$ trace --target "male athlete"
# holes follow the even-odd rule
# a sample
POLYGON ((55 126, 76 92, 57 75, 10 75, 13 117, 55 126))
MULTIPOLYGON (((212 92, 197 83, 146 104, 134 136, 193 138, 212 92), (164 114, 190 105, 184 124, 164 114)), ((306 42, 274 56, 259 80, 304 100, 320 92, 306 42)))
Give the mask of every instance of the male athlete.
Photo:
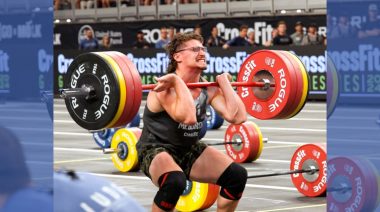
POLYGON ((193 83, 202 81, 201 74, 206 68, 206 49, 202 44, 204 39, 199 35, 192 33, 180 33, 168 44, 167 49, 169 60, 168 74, 157 79, 157 86, 148 95, 143 118, 144 126, 142 134, 137 146, 141 169, 159 189, 154 199, 151 211, 172 211, 185 188, 187 179, 207 183, 214 183, 221 186, 220 194, 217 203, 218 211, 234 211, 244 190, 247 179, 247 170, 235 163, 226 155, 214 148, 199 142, 198 134, 202 127, 202 122, 205 117, 206 105, 211 104, 220 115, 228 122, 238 124, 246 122, 246 111, 243 103, 230 85, 231 76, 226 73, 217 76, 216 80, 220 87, 196 88, 188 89, 185 83, 193 83))

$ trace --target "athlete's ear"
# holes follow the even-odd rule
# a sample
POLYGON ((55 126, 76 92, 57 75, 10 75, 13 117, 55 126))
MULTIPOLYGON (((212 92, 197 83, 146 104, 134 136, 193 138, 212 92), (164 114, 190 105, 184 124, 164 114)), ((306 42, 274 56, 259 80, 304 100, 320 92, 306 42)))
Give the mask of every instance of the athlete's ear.
POLYGON ((175 53, 173 56, 174 60, 178 63, 181 63, 183 58, 182 54, 178 53, 175 53))

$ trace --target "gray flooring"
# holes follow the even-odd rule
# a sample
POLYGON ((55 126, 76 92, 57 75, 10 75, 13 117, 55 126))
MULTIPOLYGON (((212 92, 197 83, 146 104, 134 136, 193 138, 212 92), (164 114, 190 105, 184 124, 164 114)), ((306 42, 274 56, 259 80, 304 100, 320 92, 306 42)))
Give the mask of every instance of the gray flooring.
MULTIPOLYGON (((120 173, 114 167, 109 155, 103 155, 93 140, 92 135, 74 123, 69 116, 63 102, 55 99, 54 106, 54 168, 66 168, 89 172, 105 177, 127 190, 144 207, 149 210, 152 201, 157 189, 141 172, 120 173)), ((251 117, 248 119, 258 124, 265 138, 269 138, 269 142, 265 144, 261 157, 255 162, 243 165, 248 171, 250 175, 263 173, 273 170, 284 170, 289 169, 290 160, 293 153, 300 145, 308 143, 326 143, 326 108, 325 103, 307 103, 302 111, 294 118, 287 120, 257 120, 251 117)), ((294 188, 289 175, 256 179, 249 179, 243 196, 236 211, 326 211, 326 201, 325 197, 313 198, 306 198, 294 188)), ((207 132, 204 140, 208 142, 221 141, 224 137, 224 133, 229 123, 225 123, 220 129, 207 132)), ((216 204, 215 204, 206 211, 216 211, 216 204)), ((140 106, 140 113, 142 113, 145 102, 140 106)), ((224 147, 220 145, 219 150, 224 151, 224 147)))

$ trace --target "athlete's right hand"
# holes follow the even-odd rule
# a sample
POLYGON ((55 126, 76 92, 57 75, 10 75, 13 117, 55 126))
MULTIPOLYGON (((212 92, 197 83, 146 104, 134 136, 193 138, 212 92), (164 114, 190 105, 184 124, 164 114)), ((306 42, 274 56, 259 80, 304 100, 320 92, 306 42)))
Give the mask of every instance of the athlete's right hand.
POLYGON ((179 78, 177 75, 173 74, 168 74, 163 76, 158 78, 159 77, 154 77, 154 78, 157 82, 157 84, 153 91, 158 92, 160 92, 171 88, 174 87, 176 82, 179 78))

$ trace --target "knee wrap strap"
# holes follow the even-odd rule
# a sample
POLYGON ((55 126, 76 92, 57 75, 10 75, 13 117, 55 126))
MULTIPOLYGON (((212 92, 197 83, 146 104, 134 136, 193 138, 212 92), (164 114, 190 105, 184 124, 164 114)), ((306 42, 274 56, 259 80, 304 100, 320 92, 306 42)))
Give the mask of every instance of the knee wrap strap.
POLYGON ((154 199, 155 204, 160 208, 165 211, 172 210, 175 206, 180 196, 183 192, 186 186, 186 177, 184 173, 180 171, 171 171, 173 172, 168 172, 160 176, 158 180, 159 186, 159 190, 156 195, 154 199))
POLYGON ((233 163, 228 167, 226 169, 220 177, 217 182, 217 184, 221 186, 220 195, 225 198, 227 199, 234 200, 238 200, 240 199, 245 188, 246 183, 247 179, 247 173, 246 169, 239 165, 235 163, 233 163))

